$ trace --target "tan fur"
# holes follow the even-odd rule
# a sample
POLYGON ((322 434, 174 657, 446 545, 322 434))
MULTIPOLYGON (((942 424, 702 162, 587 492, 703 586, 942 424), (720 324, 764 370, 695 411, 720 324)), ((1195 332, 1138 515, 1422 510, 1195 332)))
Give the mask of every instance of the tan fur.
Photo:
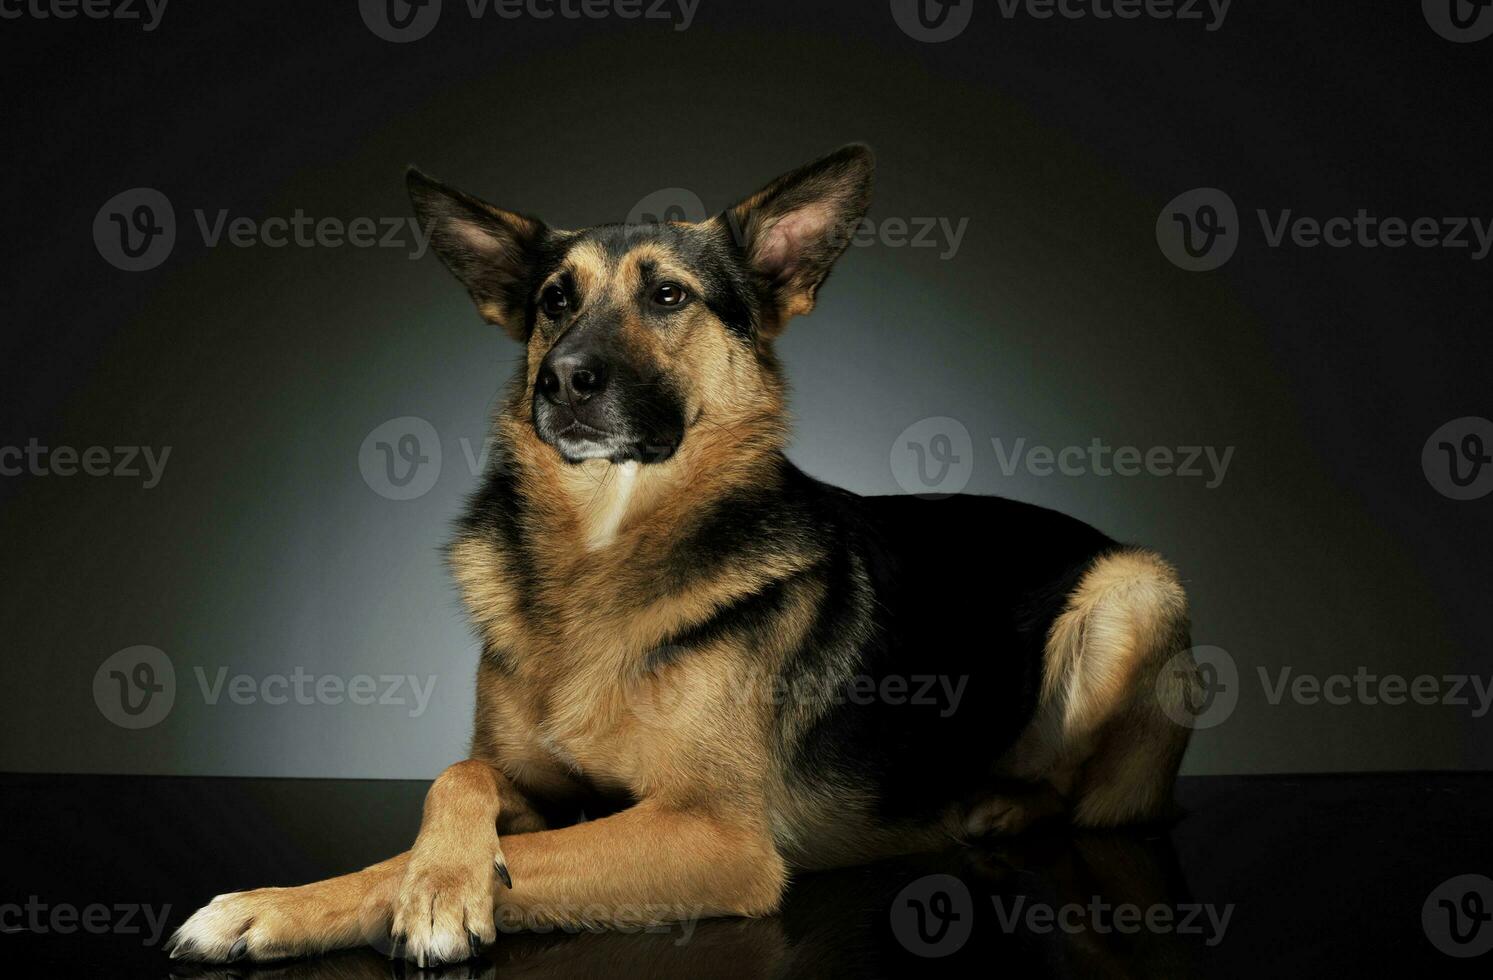
POLYGON ((787 880, 786 867, 761 829, 704 806, 685 812, 647 801, 621 813, 559 830, 514 835, 505 847, 515 886, 492 898, 489 887, 468 880, 492 869, 465 852, 475 837, 492 829, 475 815, 441 834, 441 845, 462 852, 441 864, 422 865, 421 847, 429 847, 424 830, 416 849, 351 875, 294 888, 271 888, 219 896, 184 925, 177 939, 199 957, 220 960, 236 958, 235 943, 242 939, 253 959, 272 959, 370 943, 383 945, 391 930, 420 966, 468 958, 474 939, 490 943, 499 929, 543 926, 623 928, 723 915, 757 916, 775 910, 787 880))
MULTIPOLYGON (((1127 550, 1100 558, 1079 582, 1050 631, 1046 646, 1043 681, 1036 717, 999 767, 1005 775, 1058 793, 1080 826, 1110 826, 1162 816, 1169 803, 1171 787, 1191 730, 1174 721, 1185 702, 1187 680, 1163 676, 1162 668, 1190 647, 1187 598, 1174 569, 1160 557, 1145 550, 1127 550)), ((1022 803, 996 796, 975 809, 995 810, 1022 803)))

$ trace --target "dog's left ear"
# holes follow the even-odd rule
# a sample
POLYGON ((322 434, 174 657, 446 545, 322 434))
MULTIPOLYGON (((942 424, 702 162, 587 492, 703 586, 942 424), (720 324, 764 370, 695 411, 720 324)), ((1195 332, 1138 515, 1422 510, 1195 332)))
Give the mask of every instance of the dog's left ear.
POLYGON ((782 176, 757 193, 714 219, 743 248, 747 261, 764 282, 776 308, 775 327, 779 328, 790 317, 812 311, 818 289, 850 242, 868 208, 875 157, 866 145, 850 144, 825 157, 782 176))

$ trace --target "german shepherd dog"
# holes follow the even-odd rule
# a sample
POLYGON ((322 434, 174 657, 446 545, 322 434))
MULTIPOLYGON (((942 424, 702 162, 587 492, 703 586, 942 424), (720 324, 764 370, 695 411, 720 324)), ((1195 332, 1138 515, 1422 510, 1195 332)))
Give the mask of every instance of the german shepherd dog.
POLYGON ((772 344, 793 316, 806 313, 867 210, 874 158, 854 144, 785 175, 711 220, 557 230, 409 171, 408 190, 437 252, 486 318, 526 346, 526 361, 495 414, 490 466, 459 524, 448 558, 481 644, 471 757, 444 770, 431 786, 412 850, 358 872, 312 884, 221 895, 191 917, 172 938, 172 956, 208 961, 272 959, 389 941, 392 955, 426 965, 474 958, 508 921, 556 927, 632 926, 704 916, 760 916, 775 912, 791 874, 1018 832, 1044 817, 1101 828, 1164 816, 1191 728, 1180 722, 1197 694, 1184 589, 1166 561, 1053 511, 996 497, 865 497, 818 482, 786 460, 785 382, 772 344))

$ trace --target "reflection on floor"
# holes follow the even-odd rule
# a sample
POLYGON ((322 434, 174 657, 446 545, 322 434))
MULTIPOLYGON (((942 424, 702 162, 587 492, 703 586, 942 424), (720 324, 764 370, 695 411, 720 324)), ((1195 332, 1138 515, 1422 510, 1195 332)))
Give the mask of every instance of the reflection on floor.
MULTIPOLYGON (((4 922, 7 962, 58 975, 380 979, 400 975, 498 978, 759 977, 887 977, 979 971, 1018 976, 1127 977, 1302 975, 1412 964, 1438 972, 1488 965, 1467 954, 1493 942, 1475 916, 1449 928, 1439 920, 1481 895, 1458 877, 1493 870, 1485 830, 1493 776, 1408 774, 1388 776, 1193 778, 1178 789, 1187 813, 1169 827, 1103 834, 1061 831, 799 878, 778 917, 758 920, 702 920, 644 932, 517 932, 502 936, 481 961, 432 972, 391 962, 375 947, 278 965, 199 969, 166 960, 157 938, 122 924, 67 931, 18 912, 4 922), (1469 893, 1435 901, 1445 886, 1469 893)), ((405 847, 418 819, 421 784, 384 782, 5 776, 0 814, 18 857, 0 904, 150 906, 170 928, 218 891, 310 880, 370 862, 405 847)))

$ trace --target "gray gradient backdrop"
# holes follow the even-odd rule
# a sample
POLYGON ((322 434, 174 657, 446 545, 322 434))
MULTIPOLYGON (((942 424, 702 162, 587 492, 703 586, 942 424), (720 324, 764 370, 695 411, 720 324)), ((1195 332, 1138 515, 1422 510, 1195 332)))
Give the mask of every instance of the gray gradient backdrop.
MULTIPOLYGON (((1439 495, 1421 471, 1422 445, 1442 423, 1489 412, 1489 263, 1446 249, 1268 248, 1254 213, 1493 216, 1485 137, 1456 93, 1487 82, 1493 43, 1452 44, 1428 29, 1417 3, 1369 13, 1355 4, 1235 4, 1219 31, 1194 23, 1006 19, 984 4, 960 37, 934 46, 901 32, 887 4, 702 3, 688 31, 651 21, 475 20, 451 0, 430 36, 400 45, 376 37, 351 2, 172 5, 155 31, 91 20, 7 23, 8 128, 21 152, 8 178, 4 445, 171 447, 163 480, 25 475, 0 478, 4 637, 0 767, 8 770, 426 778, 464 754, 476 652, 438 552, 475 476, 486 416, 520 349, 483 324, 432 255, 414 262, 400 249, 206 246, 193 216, 406 217, 401 171, 410 162, 490 200, 566 226, 621 219, 650 192, 683 187, 716 210, 786 169, 851 139, 871 142, 881 163, 872 219, 937 218, 968 225, 957 251, 875 244, 850 249, 810 318, 796 322, 780 344, 794 387, 795 461, 815 476, 866 493, 901 492, 890 461, 901 432, 928 416, 958 419, 973 439, 968 490, 1041 502, 1169 555, 1193 593, 1196 642, 1227 649, 1240 669, 1234 714, 1194 739, 1188 773, 1489 767, 1493 722, 1459 706, 1270 703, 1256 672, 1489 675, 1490 499, 1461 502, 1439 495), (992 440, 1033 444, 1234 447, 1226 479, 1003 474, 992 440), (294 674, 434 677, 430 705, 207 703, 196 676, 294 674), (1189 274, 1167 261, 1155 242, 1157 215, 1178 193, 1220 187, 1239 205, 1244 240, 1222 270, 1189 274), (103 261, 90 229, 109 197, 141 185, 162 191, 176 210, 177 245, 159 268, 131 274, 103 261), (113 725, 95 700, 95 672, 116 651, 145 643, 169 655, 178 685, 170 715, 141 731, 113 725), (404 415, 429 421, 442 461, 430 492, 404 502, 376 494, 360 471, 360 448, 375 427, 404 415)), ((928 608, 966 622, 979 643, 980 608, 928 608)), ((949 563, 1003 560, 948 542, 949 563)))

